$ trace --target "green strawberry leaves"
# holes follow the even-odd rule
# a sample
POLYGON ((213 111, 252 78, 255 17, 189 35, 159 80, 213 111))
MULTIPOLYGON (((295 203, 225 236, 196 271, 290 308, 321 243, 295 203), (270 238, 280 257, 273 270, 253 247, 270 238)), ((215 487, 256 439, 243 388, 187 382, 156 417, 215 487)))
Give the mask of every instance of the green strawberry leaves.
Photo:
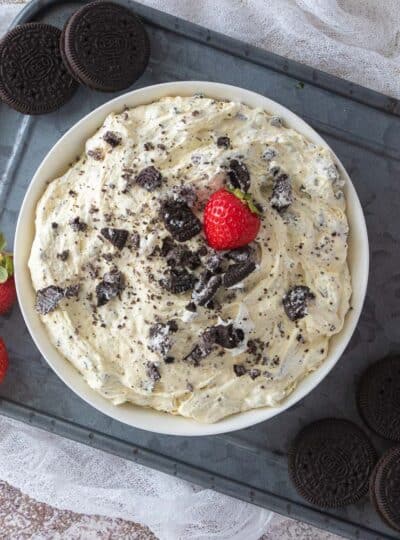
POLYGON ((261 216, 262 214, 261 210, 260 209, 254 201, 250 193, 245 193, 239 189, 237 188, 232 188, 226 187, 227 191, 228 191, 234 195, 247 205, 251 212, 257 215, 261 216))
POLYGON ((1 232, 0 235, 0 284, 7 282, 8 278, 12 276, 14 272, 13 257, 11 253, 4 252, 6 245, 6 240, 3 234, 1 232))

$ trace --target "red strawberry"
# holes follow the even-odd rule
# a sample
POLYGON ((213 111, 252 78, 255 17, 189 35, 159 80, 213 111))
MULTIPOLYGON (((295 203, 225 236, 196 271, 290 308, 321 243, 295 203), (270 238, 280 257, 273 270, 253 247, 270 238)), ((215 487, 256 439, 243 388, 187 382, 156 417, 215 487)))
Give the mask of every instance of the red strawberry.
POLYGON ((14 277, 9 277, 4 283, 0 283, 0 315, 4 314, 10 310, 16 299, 16 291, 15 286, 14 277))
POLYGON ((13 305, 16 299, 16 292, 13 274, 13 259, 12 254, 3 251, 6 244, 4 236, 0 233, 0 314, 6 313, 13 305))
POLYGON ((4 342, 2 338, 0 338, 0 384, 4 380, 8 367, 9 362, 7 350, 4 342))
POLYGON ((229 191, 225 189, 221 189, 213 194, 208 201, 204 213, 204 229, 208 244, 216 250, 225 250, 238 248, 248 244, 255 239, 259 230, 261 222, 258 209, 256 208, 249 195, 245 194, 238 190, 229 191))

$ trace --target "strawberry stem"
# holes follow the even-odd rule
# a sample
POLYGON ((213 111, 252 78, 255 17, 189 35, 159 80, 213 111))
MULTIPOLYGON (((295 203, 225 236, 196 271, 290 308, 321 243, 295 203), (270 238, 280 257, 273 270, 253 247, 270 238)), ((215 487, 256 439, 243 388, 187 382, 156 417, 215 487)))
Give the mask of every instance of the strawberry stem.
POLYGON ((250 193, 245 193, 239 189, 237 188, 232 188, 226 187, 227 191, 228 191, 234 195, 244 203, 247 205, 251 212, 257 215, 262 215, 262 213, 258 207, 257 206, 252 197, 250 193))

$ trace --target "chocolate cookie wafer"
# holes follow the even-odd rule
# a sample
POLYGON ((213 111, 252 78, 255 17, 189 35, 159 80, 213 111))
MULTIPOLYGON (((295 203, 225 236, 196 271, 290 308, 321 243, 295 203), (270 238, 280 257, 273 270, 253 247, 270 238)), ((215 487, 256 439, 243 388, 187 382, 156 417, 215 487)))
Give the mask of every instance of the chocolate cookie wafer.
POLYGON ((376 453, 366 435, 358 426, 347 420, 327 418, 313 423, 306 427, 298 434, 289 451, 289 475, 298 493, 311 503, 324 508, 332 508, 355 503, 367 494, 369 479, 376 460, 376 453))
POLYGON ((371 501, 378 513, 387 524, 396 530, 400 532, 400 447, 396 447, 391 449, 382 456, 374 470, 370 480, 370 495, 371 501))
POLYGON ((3 39, 0 43, 0 97, 9 106, 22 113, 32 115, 48 113, 57 109, 68 101, 77 88, 77 84, 67 71, 63 63, 59 49, 60 30, 50 25, 41 23, 28 23, 12 29, 3 39))
POLYGON ((145 28, 137 16, 130 10, 118 4, 106 1, 88 3, 72 15, 64 27, 61 39, 61 51, 64 62, 72 76, 79 82, 93 89, 108 92, 123 90, 135 82, 143 73, 148 63, 150 51, 149 41, 145 28))
POLYGON ((360 414, 363 419, 374 432, 388 440, 400 442, 400 358, 396 357, 386 358, 375 363, 366 370, 362 376, 358 386, 357 395, 357 401, 360 414))

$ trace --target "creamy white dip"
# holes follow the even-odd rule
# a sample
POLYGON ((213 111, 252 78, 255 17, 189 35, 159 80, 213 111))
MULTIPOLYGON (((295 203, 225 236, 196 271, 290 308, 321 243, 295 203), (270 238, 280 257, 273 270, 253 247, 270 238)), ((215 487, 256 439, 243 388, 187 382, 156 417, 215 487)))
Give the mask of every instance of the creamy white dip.
MULTIPOLYGON (((276 405, 291 393, 300 380, 320 365, 327 355, 330 337, 341 330, 349 304, 351 289, 347 260, 348 226, 341 180, 329 150, 315 145, 262 110, 249 108, 239 103, 195 96, 168 98, 109 116, 96 134, 87 141, 84 154, 64 175, 50 182, 37 206, 35 236, 29 262, 34 287, 37 291, 52 285, 63 287, 80 284, 79 298, 63 298, 51 312, 40 316, 53 344, 77 369, 91 387, 116 404, 127 402, 193 418, 202 422, 214 422, 228 415, 258 407, 276 405), (251 180, 249 192, 264 209, 261 228, 253 245, 256 255, 257 269, 230 289, 220 288, 211 307, 198 306, 196 312, 185 309, 191 300, 191 291, 175 295, 160 286, 168 265, 160 252, 163 242, 169 234, 159 216, 160 200, 173 194, 180 185, 192 185, 197 192, 196 214, 202 220, 202 203, 223 184, 230 159, 238 159, 248 167, 251 180), (186 359, 206 329, 218 324, 231 324, 242 330, 243 340, 234 350, 217 346, 196 365, 186 359), (294 321, 288 317, 282 302, 289 289, 299 285, 307 286, 315 297, 307 302, 306 316, 294 321), (123 274, 124 289, 104 305, 97 307, 96 286, 113 267, 123 274), (274 178, 279 173, 287 173, 292 189, 291 204, 281 212, 270 205, 274 178), (150 193, 133 181, 140 170, 153 165, 162 174, 162 185, 150 193), (99 233, 105 227, 124 229, 130 234, 125 247, 119 249, 99 233), (163 335, 150 337, 150 329, 157 323, 163 324, 163 335), (219 137, 229 137, 229 146, 216 144, 219 137), (76 218, 87 227, 72 227, 71 222, 76 218), (114 134, 117 140, 110 142, 107 132, 114 134), (173 320, 174 332, 166 324, 173 320)), ((201 232, 184 244, 194 252, 206 243, 201 232)))

